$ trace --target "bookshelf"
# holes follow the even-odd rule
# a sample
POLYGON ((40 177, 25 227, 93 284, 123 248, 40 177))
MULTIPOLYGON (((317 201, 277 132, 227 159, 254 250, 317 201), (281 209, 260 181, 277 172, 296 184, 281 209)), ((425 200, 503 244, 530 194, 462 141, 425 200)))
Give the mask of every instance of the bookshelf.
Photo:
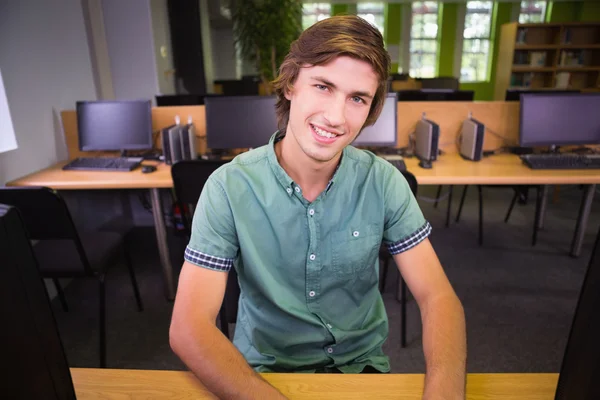
POLYGON ((494 91, 494 100, 504 100, 507 89, 554 90, 571 90, 576 89, 586 92, 600 92, 600 22, 550 23, 539 23, 521 24, 515 22, 502 25, 494 91))

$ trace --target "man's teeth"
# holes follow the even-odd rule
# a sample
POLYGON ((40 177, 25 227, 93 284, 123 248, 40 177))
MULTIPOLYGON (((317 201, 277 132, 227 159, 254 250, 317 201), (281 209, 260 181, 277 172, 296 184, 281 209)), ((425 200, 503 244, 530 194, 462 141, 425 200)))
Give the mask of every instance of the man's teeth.
POLYGON ((321 136, 329 138, 335 138, 337 135, 321 129, 313 125, 313 128, 318 135, 321 136))

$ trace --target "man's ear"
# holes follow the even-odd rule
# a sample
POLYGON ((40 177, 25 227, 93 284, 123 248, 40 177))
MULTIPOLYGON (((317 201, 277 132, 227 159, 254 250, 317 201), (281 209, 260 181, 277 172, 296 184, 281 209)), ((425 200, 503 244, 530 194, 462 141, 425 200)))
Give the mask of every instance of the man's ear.
POLYGON ((289 85, 291 86, 286 87, 284 94, 285 98, 290 101, 292 96, 293 86, 289 85))

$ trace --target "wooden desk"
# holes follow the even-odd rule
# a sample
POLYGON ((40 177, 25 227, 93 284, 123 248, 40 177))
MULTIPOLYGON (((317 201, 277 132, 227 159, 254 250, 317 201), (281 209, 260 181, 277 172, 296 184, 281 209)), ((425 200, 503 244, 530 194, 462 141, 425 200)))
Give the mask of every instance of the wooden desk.
MULTIPOLYGON (((290 399, 302 399, 355 400, 374 399, 381 400, 392 399, 415 400, 422 398, 424 376, 420 374, 356 374, 352 375, 334 374, 262 374, 264 378, 290 399)), ((86 369, 72 368, 71 372, 77 396, 79 400, 102 399, 180 399, 184 398, 197 399, 215 399, 216 397, 206 390, 190 372, 176 371, 121 370, 107 369, 86 369)), ((469 374, 467 378, 467 400, 553 400, 558 380, 558 374, 469 374)))
MULTIPOLYGON (((579 256, 581 245, 593 199, 595 184, 600 183, 600 174, 598 170, 532 170, 524 165, 516 155, 502 154, 486 158, 479 162, 465 161, 456 152, 440 156, 431 169, 424 169, 418 166, 418 160, 414 158, 405 159, 407 167, 416 177, 420 185, 496 184, 505 185, 531 184, 536 185, 561 184, 587 184, 571 249, 571 255, 579 256)), ((129 172, 62 171, 63 161, 48 168, 9 182, 7 186, 46 186, 59 190, 96 189, 150 189, 153 214, 159 251, 165 282, 167 297, 172 300, 175 295, 175 284, 173 278, 173 268, 171 264, 167 244, 164 217, 158 210, 162 210, 162 204, 159 194, 159 188, 172 188, 173 184, 169 166, 160 163, 156 172, 143 174, 139 168, 129 172)))

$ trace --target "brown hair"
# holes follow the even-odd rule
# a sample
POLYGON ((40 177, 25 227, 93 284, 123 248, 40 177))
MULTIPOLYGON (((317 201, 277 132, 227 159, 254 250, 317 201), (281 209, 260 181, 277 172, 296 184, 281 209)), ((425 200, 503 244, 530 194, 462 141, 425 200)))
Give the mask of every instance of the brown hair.
POLYGON ((383 38, 378 29, 362 18, 352 15, 332 17, 318 22, 307 29, 291 44, 289 52, 279 68, 279 75, 273 82, 277 98, 276 111, 280 130, 284 130, 289 120, 290 102, 285 96, 286 92, 291 91, 299 73, 300 68, 307 65, 314 66, 327 64, 339 56, 347 56, 364 61, 370 64, 379 78, 379 83, 367 118, 364 126, 372 125, 377 119, 382 110, 386 95, 388 74, 391 62, 389 55, 384 47, 383 38))

